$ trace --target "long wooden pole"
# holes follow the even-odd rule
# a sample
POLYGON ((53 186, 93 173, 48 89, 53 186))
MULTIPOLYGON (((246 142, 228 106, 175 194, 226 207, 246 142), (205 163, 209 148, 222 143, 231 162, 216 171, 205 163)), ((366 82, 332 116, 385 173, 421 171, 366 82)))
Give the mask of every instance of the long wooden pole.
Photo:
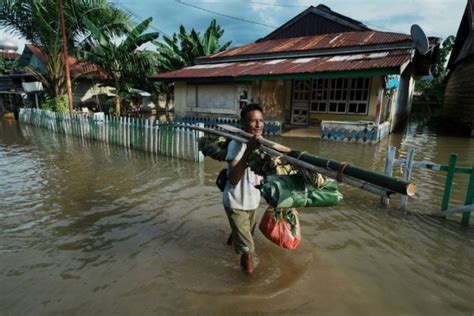
POLYGON ((63 57, 65 68, 66 76, 67 92, 68 94, 69 110, 71 114, 73 111, 73 105, 72 88, 70 74, 70 68, 68 58, 68 51, 66 31, 65 27, 64 14, 63 1, 59 0, 59 11, 61 28, 63 45, 63 57))
MULTIPOLYGON (((389 198, 394 192, 385 188, 377 186, 359 179, 344 175, 340 175, 336 172, 322 168, 289 156, 279 151, 262 144, 262 150, 271 155, 271 156, 280 157, 284 160, 299 167, 318 172, 326 176, 337 179, 342 182, 347 184, 364 190, 371 193, 387 198, 389 198)), ((216 135, 221 136, 238 141, 238 142, 247 143, 249 139, 232 134, 214 129, 194 126, 190 125, 176 125, 176 127, 180 127, 193 129, 216 135)), ((271 144, 271 147, 279 147, 271 144)))
MULTIPOLYGON (((416 191, 416 184, 379 173, 352 165, 351 164, 323 158, 304 152, 293 150, 288 151, 288 147, 281 145, 284 149, 284 153, 288 156, 308 163, 315 166, 337 172, 339 179, 341 175, 346 175, 364 182, 372 184, 403 195, 413 196, 416 191)), ((217 125, 220 127, 233 132, 237 132, 247 139, 254 136, 244 131, 229 125, 217 125)), ((270 143, 274 149, 278 150, 280 144, 266 140, 262 138, 258 140, 263 145, 270 143)))
POLYGON ((389 199, 391 195, 395 193, 395 192, 386 189, 358 179, 353 178, 349 176, 343 175, 338 176, 337 172, 329 170, 319 167, 315 166, 300 160, 289 156, 264 146, 262 150, 270 155, 279 157, 285 161, 296 166, 303 168, 308 170, 317 172, 325 176, 335 179, 337 178, 340 182, 359 188, 371 193, 381 196, 382 198, 389 199))

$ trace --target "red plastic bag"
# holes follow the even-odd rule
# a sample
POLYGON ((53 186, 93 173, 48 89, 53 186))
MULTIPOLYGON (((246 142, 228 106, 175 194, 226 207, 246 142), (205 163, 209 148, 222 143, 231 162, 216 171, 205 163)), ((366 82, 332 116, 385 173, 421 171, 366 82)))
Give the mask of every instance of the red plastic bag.
POLYGON ((301 241, 300 226, 296 208, 282 209, 276 209, 269 207, 264 213, 260 223, 259 228, 264 235, 271 241, 282 248, 289 249, 295 249, 301 241))

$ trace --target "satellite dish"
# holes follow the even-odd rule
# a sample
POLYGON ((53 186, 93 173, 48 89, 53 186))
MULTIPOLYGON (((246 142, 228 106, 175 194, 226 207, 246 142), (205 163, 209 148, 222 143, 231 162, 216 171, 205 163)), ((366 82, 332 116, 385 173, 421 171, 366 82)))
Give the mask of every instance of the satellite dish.
POLYGON ((429 50, 429 43, 427 38, 424 32, 419 25, 415 24, 414 23, 411 27, 411 35, 413 42, 414 48, 416 48, 418 52, 422 55, 425 55, 429 50))

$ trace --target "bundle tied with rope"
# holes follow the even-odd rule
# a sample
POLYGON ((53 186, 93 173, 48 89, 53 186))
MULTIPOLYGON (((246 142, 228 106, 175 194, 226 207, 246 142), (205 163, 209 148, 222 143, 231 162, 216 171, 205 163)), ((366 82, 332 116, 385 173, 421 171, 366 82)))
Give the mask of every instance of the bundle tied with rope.
POLYGON ((200 137, 198 141, 198 149, 202 152, 204 156, 208 156, 213 159, 219 161, 224 161, 227 153, 227 147, 230 140, 222 136, 206 135, 207 136, 200 137))
MULTIPOLYGON (((295 249, 301 240, 300 226, 296 207, 318 207, 333 206, 342 200, 342 195, 338 190, 336 182, 318 173, 283 162, 280 157, 271 156, 259 148, 252 152, 248 159, 247 164, 253 172, 264 178, 258 187, 262 195, 269 205, 262 218, 259 227, 263 234, 271 241, 281 247, 288 249, 295 249)), ((210 135, 199 139, 198 147, 203 154, 219 161, 224 161, 227 153, 228 139, 210 135)), ((342 175, 343 166, 340 171, 342 175)))
POLYGON ((336 182, 321 175, 321 174, 305 169, 295 167, 292 165, 283 163, 279 157, 272 157, 257 149, 250 155, 248 163, 249 167, 256 173, 264 177, 259 187, 260 192, 270 206, 277 208, 312 207, 320 207, 333 206, 342 200, 342 195, 338 190, 336 182))
POLYGON ((271 241, 282 248, 289 249, 295 249, 301 240, 300 226, 296 207, 314 207, 335 206, 342 198, 342 194, 338 191, 336 182, 325 177, 319 173, 296 167, 290 164, 284 163, 280 157, 272 157, 261 150, 257 149, 250 156, 248 160, 248 166, 257 174, 264 177, 259 186, 261 194, 269 205, 262 218, 259 227, 262 233, 271 241))

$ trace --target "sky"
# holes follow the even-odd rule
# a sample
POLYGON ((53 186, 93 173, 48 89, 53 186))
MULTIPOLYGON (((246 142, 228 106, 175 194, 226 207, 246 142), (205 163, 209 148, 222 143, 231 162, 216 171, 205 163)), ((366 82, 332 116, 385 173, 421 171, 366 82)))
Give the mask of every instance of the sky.
MULTIPOLYGON (((160 38, 164 35, 170 35, 178 31, 181 24, 189 31, 193 28, 202 32, 206 29, 212 19, 216 19, 218 23, 225 31, 222 42, 232 41, 232 47, 245 45, 265 36, 312 5, 324 4, 334 11, 362 22, 374 30, 409 34, 411 24, 419 24, 428 36, 433 36, 445 38, 456 33, 468 0, 333 0, 319 1, 297 0, 151 0, 115 0, 110 2, 129 12, 137 22, 141 21, 149 17, 153 17, 153 26, 150 31, 160 31, 160 38)), ((19 52, 21 52, 25 41, 21 39, 13 38, 20 46, 19 52)), ((0 38, 13 37, 0 30, 0 38)))

